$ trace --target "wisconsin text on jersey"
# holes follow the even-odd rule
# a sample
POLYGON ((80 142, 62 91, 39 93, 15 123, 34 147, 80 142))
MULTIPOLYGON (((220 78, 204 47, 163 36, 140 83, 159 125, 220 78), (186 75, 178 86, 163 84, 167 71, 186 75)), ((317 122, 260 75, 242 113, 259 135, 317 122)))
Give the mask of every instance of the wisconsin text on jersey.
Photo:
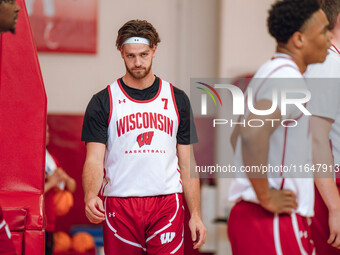
POLYGON ((155 129, 163 131, 172 137, 174 124, 173 120, 166 116, 162 114, 149 112, 139 112, 131 114, 123 117, 116 121, 117 132, 119 137, 130 131, 137 129, 155 129))

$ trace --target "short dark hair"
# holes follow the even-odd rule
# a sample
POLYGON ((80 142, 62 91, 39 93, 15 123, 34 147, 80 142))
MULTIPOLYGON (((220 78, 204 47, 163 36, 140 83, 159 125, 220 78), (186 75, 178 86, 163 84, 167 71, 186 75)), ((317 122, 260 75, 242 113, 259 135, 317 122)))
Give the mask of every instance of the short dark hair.
POLYGON ((335 26, 337 21, 337 18, 340 12, 340 0, 319 0, 322 10, 324 11, 329 21, 329 28, 330 30, 334 29, 335 26))
POLYGON ((116 46, 119 51, 122 47, 124 42, 128 39, 132 37, 140 37, 148 39, 150 42, 150 46, 151 48, 155 46, 161 41, 159 36, 156 30, 151 23, 150 23, 145 20, 131 20, 127 22, 119 29, 118 34, 116 41, 116 46))
POLYGON ((306 22, 310 19, 313 14, 320 9, 320 3, 316 0, 279 0, 272 5, 269 11, 269 15, 267 20, 267 24, 269 32, 279 43, 287 43, 288 41, 294 33, 301 30, 306 22))

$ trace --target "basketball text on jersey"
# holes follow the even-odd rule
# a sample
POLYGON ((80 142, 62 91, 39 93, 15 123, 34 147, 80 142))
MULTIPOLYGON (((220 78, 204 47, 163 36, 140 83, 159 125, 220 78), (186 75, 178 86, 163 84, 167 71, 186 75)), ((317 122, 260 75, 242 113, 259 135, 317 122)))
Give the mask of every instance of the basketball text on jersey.
POLYGON ((174 239, 175 235, 175 232, 169 232, 161 234, 160 238, 162 246, 163 245, 167 243, 169 243, 174 239))
POLYGON ((168 134, 172 137, 174 124, 173 120, 166 116, 162 114, 149 112, 138 112, 123 117, 116 121, 118 137, 125 134, 127 132, 132 131, 136 129, 146 129, 150 128, 153 129, 157 129, 164 132, 168 134))

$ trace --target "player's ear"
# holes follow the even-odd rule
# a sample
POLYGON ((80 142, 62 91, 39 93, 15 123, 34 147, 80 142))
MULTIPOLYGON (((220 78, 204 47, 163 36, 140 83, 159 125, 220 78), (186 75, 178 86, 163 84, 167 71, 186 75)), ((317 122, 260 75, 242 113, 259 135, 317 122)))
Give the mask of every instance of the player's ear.
POLYGON ((289 40, 293 41, 292 42, 296 48, 300 49, 302 48, 305 41, 304 35, 300 32, 298 31, 296 32, 295 32, 289 40))
POLYGON ((155 46, 151 49, 153 50, 153 54, 152 56, 154 59, 156 51, 157 47, 158 46, 155 46))
POLYGON ((340 13, 339 13, 336 20, 335 27, 339 27, 340 25, 340 13))
POLYGON ((123 47, 125 46, 122 46, 119 51, 120 51, 122 59, 123 57, 124 59, 123 51, 123 47))

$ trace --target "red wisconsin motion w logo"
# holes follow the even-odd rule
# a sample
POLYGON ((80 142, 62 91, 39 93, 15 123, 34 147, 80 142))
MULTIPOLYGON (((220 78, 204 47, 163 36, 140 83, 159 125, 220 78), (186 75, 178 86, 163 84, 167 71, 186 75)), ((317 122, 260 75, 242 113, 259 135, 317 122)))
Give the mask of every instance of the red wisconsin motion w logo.
POLYGON ((137 141, 139 145, 139 147, 141 147, 146 144, 146 145, 150 145, 151 144, 154 133, 154 131, 149 132, 143 133, 139 135, 138 134, 137 141))

